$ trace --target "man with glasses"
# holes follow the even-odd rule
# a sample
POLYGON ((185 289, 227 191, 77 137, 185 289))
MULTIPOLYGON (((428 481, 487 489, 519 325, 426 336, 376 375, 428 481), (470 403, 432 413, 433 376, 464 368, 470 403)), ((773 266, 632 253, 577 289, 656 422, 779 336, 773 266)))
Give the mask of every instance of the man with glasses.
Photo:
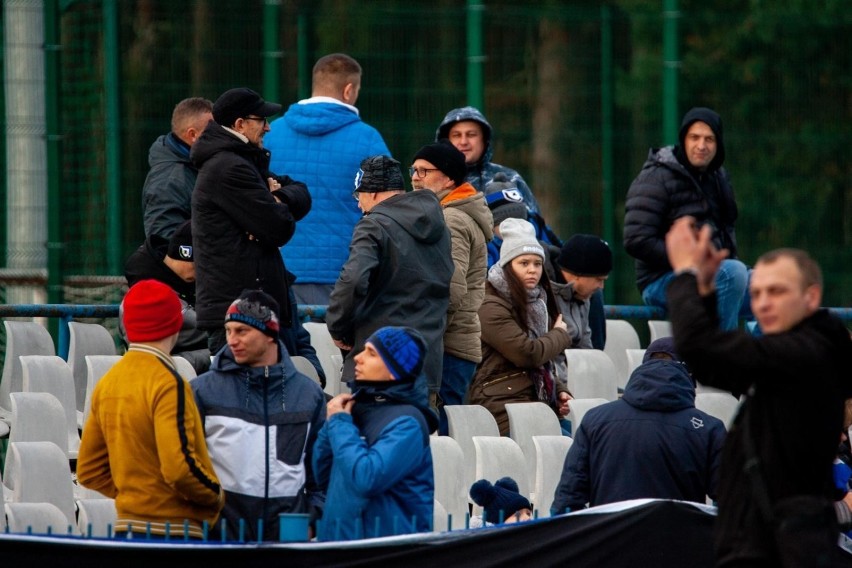
POLYGON ((234 88, 223 93, 213 105, 213 119, 192 148, 191 157, 200 171, 192 198, 192 232, 194 236, 198 327, 209 332, 211 353, 215 353, 226 343, 220 317, 243 289, 260 289, 272 296, 280 306, 282 322, 292 329, 296 321, 295 305, 288 288, 293 278, 287 271, 278 249, 292 237, 297 221, 305 216, 311 208, 311 198, 306 186, 285 175, 275 175, 269 169, 270 153, 263 148, 263 137, 270 129, 266 118, 280 112, 281 105, 264 101, 258 93, 246 88, 234 88))
POLYGON ((436 406, 442 371, 443 336, 446 323, 450 283, 454 269, 451 255, 450 238, 438 200, 434 193, 421 191, 406 193, 399 162, 387 156, 379 155, 364 159, 355 178, 355 196, 364 215, 355 228, 349 249, 350 253, 331 294, 326 319, 330 334, 339 348, 349 351, 344 363, 343 380, 350 381, 354 379, 354 357, 364 349, 365 339, 383 326, 409 326, 421 333, 426 341, 427 353, 423 371, 427 378, 432 406, 436 406))
POLYGON ((414 191, 425 190, 433 193, 438 197, 451 238, 452 259, 455 267, 450 286, 450 299, 444 336, 443 368, 440 395, 441 400, 439 433, 445 436, 448 432, 447 418, 442 406, 462 404, 477 365, 481 360, 480 324, 478 310, 484 298, 487 258, 487 244, 492 238, 492 215, 484 196, 465 180, 465 155, 445 140, 422 147, 415 155, 409 171, 414 191))
POLYGON ((552 508, 554 514, 583 509, 587 503, 592 506, 640 498, 673 499, 704 503, 707 496, 716 499, 722 447, 726 436, 725 426, 720 420, 695 408, 695 386, 688 369, 676 351, 674 338, 666 337, 652 342, 646 350, 642 364, 631 374, 622 399, 590 409, 575 432, 574 442, 566 457, 561 480, 556 490, 552 508))
POLYGON ((298 278, 292 287, 299 304, 328 304, 330 293, 348 254, 348 245, 361 213, 355 204, 347 198, 353 175, 362 160, 368 156, 390 154, 380 133, 361 119, 356 105, 362 85, 362 68, 356 60, 342 52, 322 56, 313 67, 311 97, 292 104, 282 117, 272 121, 265 145, 272 153, 271 166, 274 171, 284 171, 305 182, 309 187, 314 206, 309 214, 299 223, 299 230, 281 250, 289 269, 298 278))

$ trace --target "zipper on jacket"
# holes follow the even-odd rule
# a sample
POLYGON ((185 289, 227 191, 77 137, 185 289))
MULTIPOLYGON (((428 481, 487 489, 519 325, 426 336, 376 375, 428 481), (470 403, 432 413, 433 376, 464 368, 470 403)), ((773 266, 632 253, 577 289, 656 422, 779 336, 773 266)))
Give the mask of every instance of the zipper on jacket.
MULTIPOLYGON (((269 375, 269 366, 264 367, 263 405, 264 411, 265 439, 265 449, 264 453, 265 457, 264 475, 265 473, 264 496, 261 518, 264 520, 264 530, 266 530, 267 511, 269 495, 269 479, 270 475, 269 470, 270 465, 269 444, 269 428, 268 397, 269 375)), ((262 541, 264 535, 260 534, 259 537, 262 541)))

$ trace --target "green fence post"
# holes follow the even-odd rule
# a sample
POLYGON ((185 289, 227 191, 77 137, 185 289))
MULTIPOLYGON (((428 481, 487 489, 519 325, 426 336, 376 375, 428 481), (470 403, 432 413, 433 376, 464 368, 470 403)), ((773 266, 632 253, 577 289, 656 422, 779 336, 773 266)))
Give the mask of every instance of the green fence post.
POLYGON ((268 101, 280 102, 280 84, 282 52, 279 47, 280 8, 281 4, 280 0, 265 0, 263 10, 263 89, 262 96, 268 101))
MULTIPOLYGON (((613 116, 613 77, 612 20, 611 7, 604 3, 601 7, 601 135, 602 200, 603 238, 611 245, 614 241, 614 197, 613 193, 614 179, 613 116)), ((612 287, 605 287, 604 292, 605 301, 611 300, 612 292, 612 287)))
POLYGON ((484 106, 484 97, 483 74, 482 68, 485 58, 482 52, 482 15, 485 7, 481 0, 467 0, 467 90, 468 104, 482 110, 484 106))
POLYGON ((107 269, 109 275, 119 275, 123 273, 122 242, 121 222, 122 216, 121 195, 120 112, 120 68, 119 64, 120 46, 118 34, 118 9, 116 0, 103 0, 102 8, 104 23, 104 49, 105 141, 105 176, 107 209, 106 216, 106 227, 107 269))
POLYGON ((678 20, 680 16, 677 0, 664 0, 663 5, 663 129, 663 140, 665 144, 673 144, 677 143, 678 125, 678 73, 680 64, 678 50, 678 20))

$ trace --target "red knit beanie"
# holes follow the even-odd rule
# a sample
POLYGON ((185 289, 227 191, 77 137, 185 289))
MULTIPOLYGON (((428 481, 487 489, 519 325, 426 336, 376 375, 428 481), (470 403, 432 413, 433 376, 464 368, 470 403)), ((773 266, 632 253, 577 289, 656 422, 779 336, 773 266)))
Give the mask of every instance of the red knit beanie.
POLYGON ((140 281, 130 288, 123 301, 123 322, 129 342, 143 342, 158 341, 180 331, 183 321, 181 302, 176 292, 166 285, 158 281, 149 279, 140 281))

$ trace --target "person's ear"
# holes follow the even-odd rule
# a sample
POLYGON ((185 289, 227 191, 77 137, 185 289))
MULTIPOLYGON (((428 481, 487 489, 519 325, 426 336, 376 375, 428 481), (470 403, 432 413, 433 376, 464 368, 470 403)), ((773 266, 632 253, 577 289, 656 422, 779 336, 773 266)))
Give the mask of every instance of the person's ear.
POLYGON ((355 84, 350 82, 346 84, 344 88, 342 93, 343 101, 347 103, 347 104, 351 104, 352 97, 355 91, 355 84))
POLYGON ((822 290, 818 285, 814 284, 806 288, 804 295, 809 312, 814 312, 820 307, 822 300, 822 290))

